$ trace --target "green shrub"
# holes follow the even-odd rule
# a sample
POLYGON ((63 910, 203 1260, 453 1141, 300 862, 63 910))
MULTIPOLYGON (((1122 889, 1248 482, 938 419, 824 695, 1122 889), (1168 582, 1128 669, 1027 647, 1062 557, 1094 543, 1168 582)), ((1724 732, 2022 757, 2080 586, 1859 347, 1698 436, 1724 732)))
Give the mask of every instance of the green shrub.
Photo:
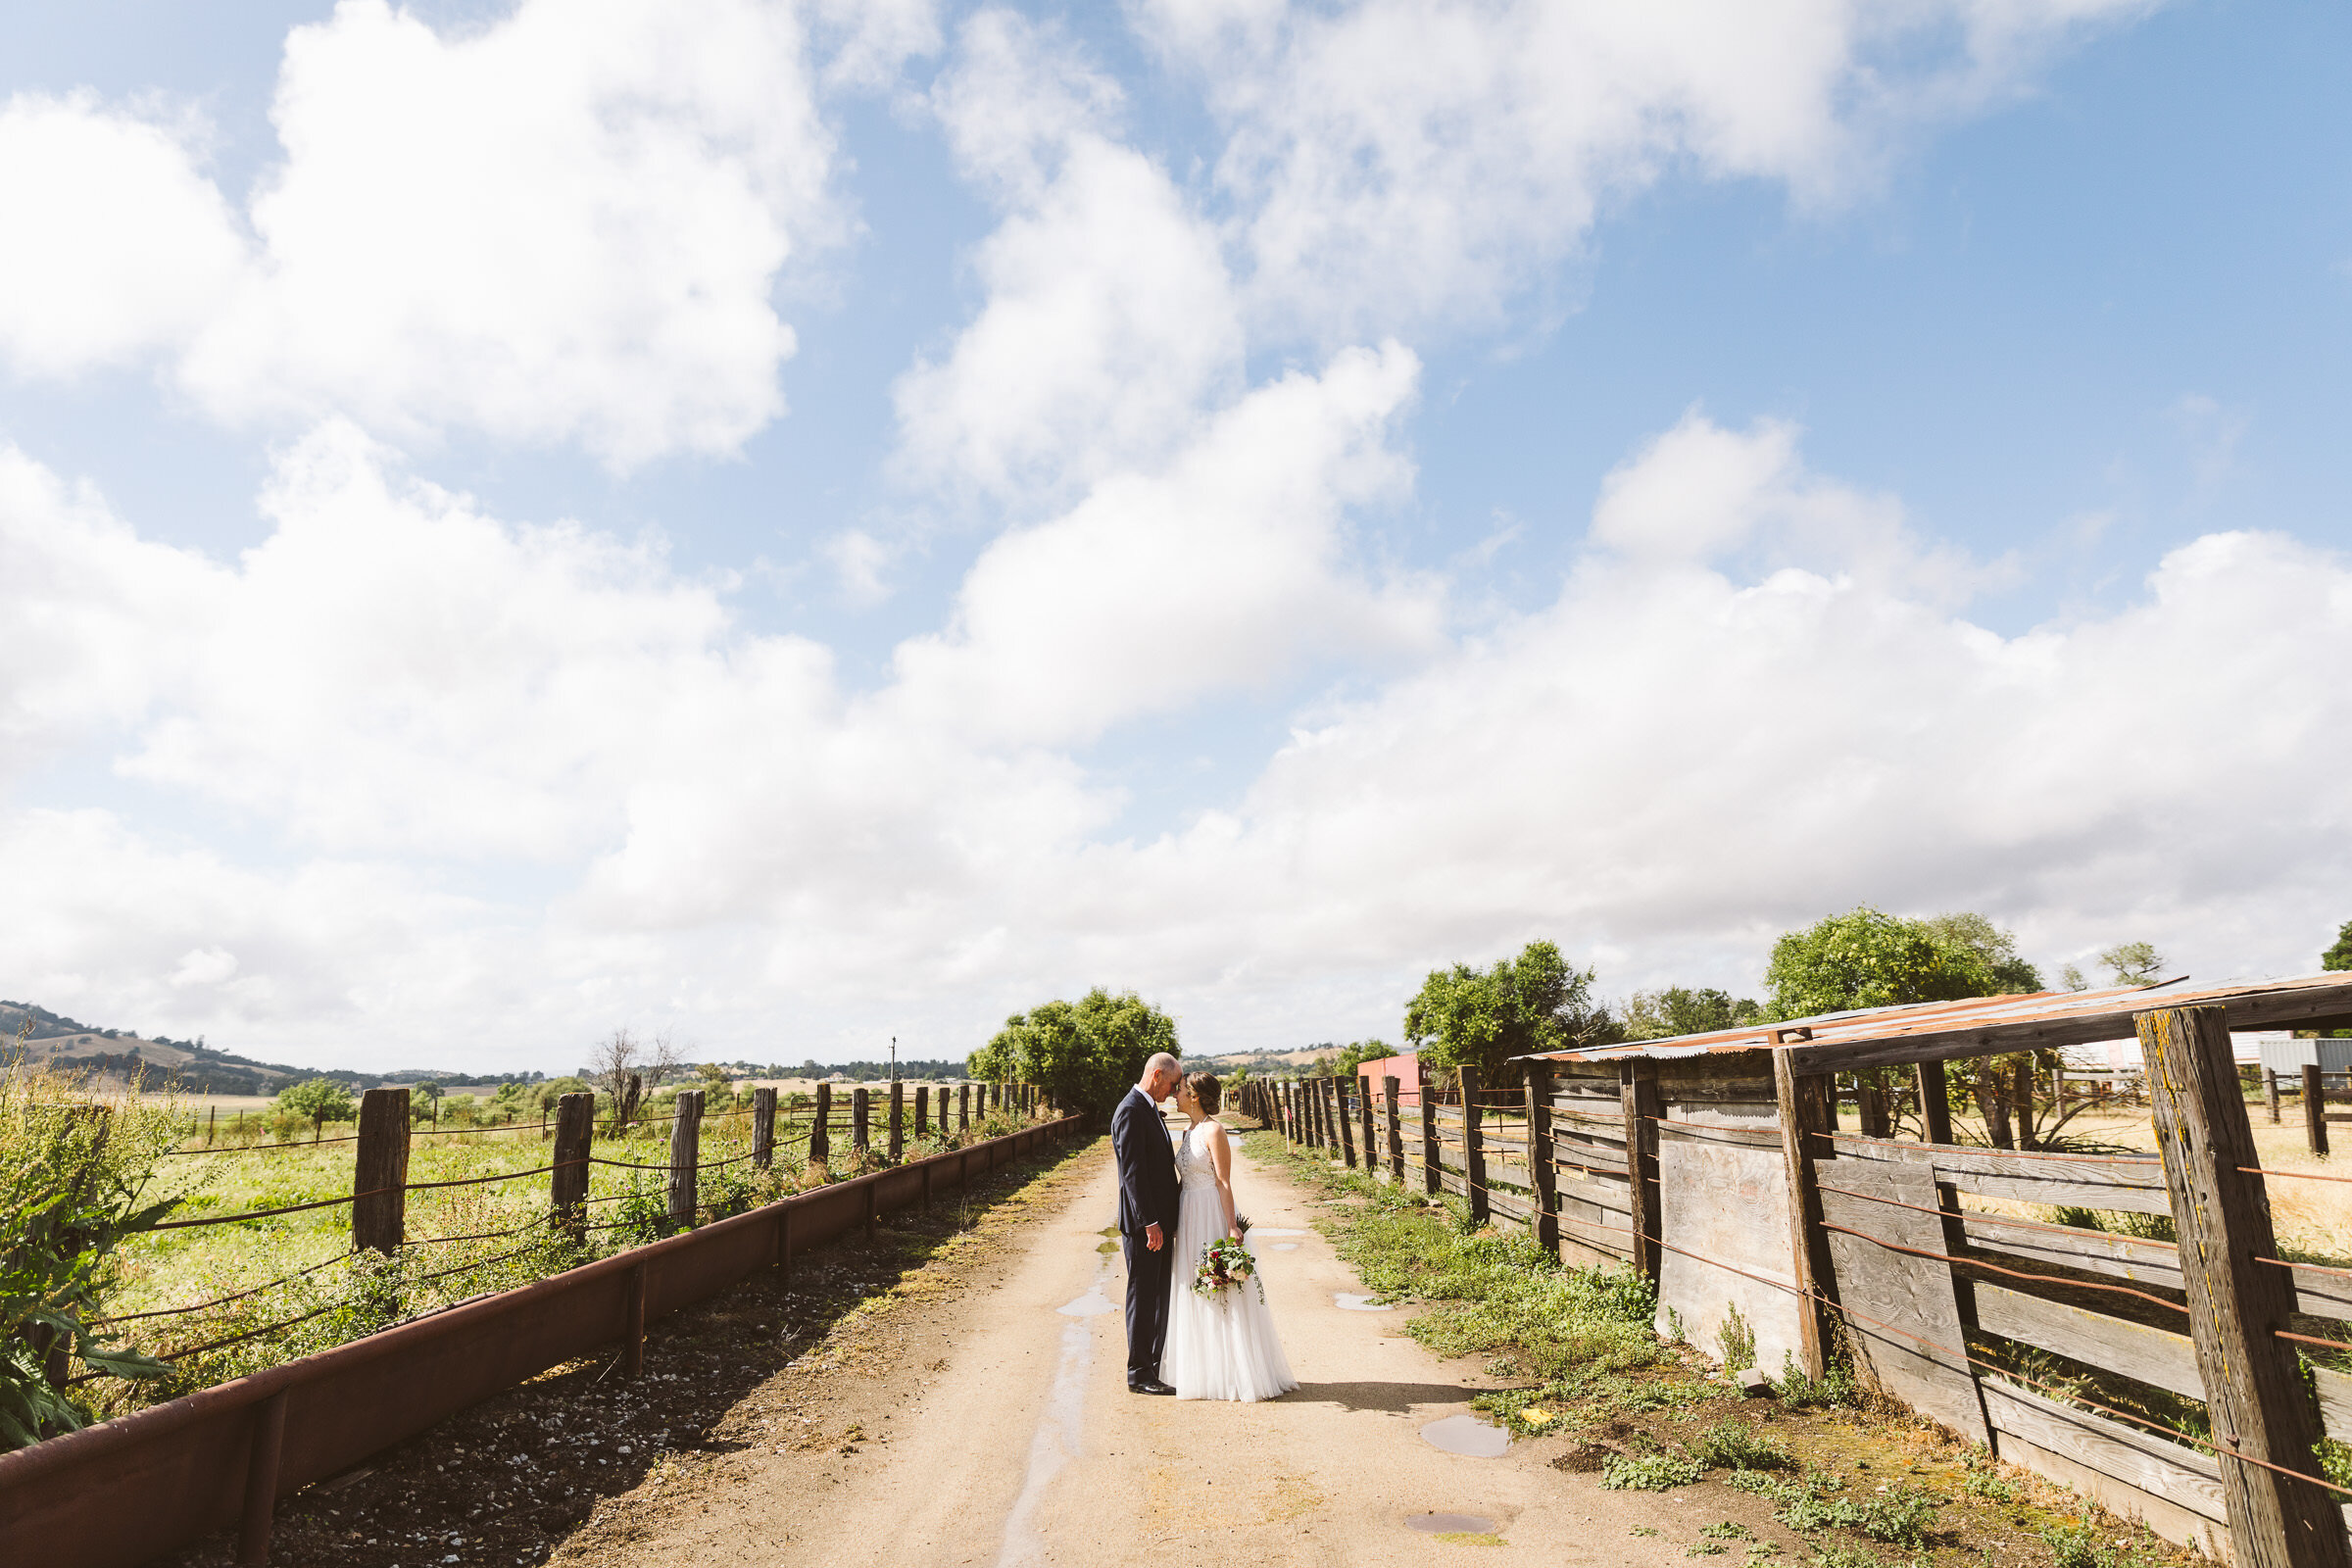
POLYGON ((84 1367, 122 1378, 153 1379, 168 1371, 161 1363, 120 1346, 88 1327, 116 1277, 119 1247, 157 1224, 202 1174, 159 1175, 161 1157, 179 1141, 182 1119, 173 1103, 143 1098, 135 1089, 108 1095, 84 1078, 24 1063, 20 1040, 0 1063, 0 1448, 15 1448, 83 1425, 91 1412, 84 1399, 51 1387, 33 1342, 56 1343, 84 1367))
POLYGON ((356 1106, 348 1090, 342 1084, 319 1077, 279 1091, 272 1103, 273 1111, 289 1114, 314 1125, 331 1121, 352 1121, 356 1115, 356 1106))
POLYGON ((1843 1484, 1833 1477, 1813 1471, 1796 1480, 1781 1480, 1749 1470, 1726 1478, 1729 1486, 1764 1496, 1774 1503, 1774 1518, 1794 1531, 1809 1533, 1832 1528, 1846 1528, 1880 1542, 1918 1548, 1925 1546, 1927 1530, 1941 1499, 1922 1490, 1896 1484, 1884 1493, 1856 1497, 1837 1495, 1843 1484))
POLYGON ((1702 1477, 1705 1467, 1694 1459, 1682 1455, 1660 1453, 1643 1455, 1613 1454, 1605 1461, 1599 1484, 1603 1490, 1632 1490, 1662 1491, 1696 1482, 1702 1477))
POLYGON ((1690 1453, 1711 1468, 1739 1470, 1784 1470, 1796 1468, 1793 1456, 1779 1442, 1738 1419, 1726 1419, 1703 1431, 1690 1444, 1690 1453))
POLYGON ((1727 1302, 1726 1314, 1718 1332, 1718 1342, 1723 1353, 1723 1367, 1726 1372, 1735 1373, 1754 1366, 1756 1344, 1753 1330, 1736 1304, 1727 1302))
POLYGON ((1792 1408, 1842 1406, 1854 1407, 1859 1405, 1859 1392, 1850 1362, 1838 1357, 1829 1360, 1822 1378, 1814 1379, 1796 1366, 1791 1352, 1785 1351, 1782 1377, 1772 1381, 1775 1395, 1783 1404, 1792 1408))

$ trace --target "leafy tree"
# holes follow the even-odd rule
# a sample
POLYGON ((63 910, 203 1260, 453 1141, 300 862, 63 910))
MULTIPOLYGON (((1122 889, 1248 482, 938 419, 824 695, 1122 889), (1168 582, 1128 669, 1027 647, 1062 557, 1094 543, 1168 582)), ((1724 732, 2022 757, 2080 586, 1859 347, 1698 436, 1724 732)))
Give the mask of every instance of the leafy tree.
POLYGON ((1050 1102, 1067 1112, 1106 1112, 1141 1075, 1144 1063, 1156 1052, 1181 1056, 1175 1021, 1131 992, 1114 995, 1098 986, 1075 1004, 1057 1000, 1009 1017, 1004 1027, 968 1059, 970 1076, 986 1080, 1016 1080, 1038 1086, 1050 1102))
POLYGON ((592 1087, 583 1077, 567 1076, 550 1080, 535 1086, 529 1095, 529 1102, 542 1111, 551 1114, 555 1112, 563 1096, 569 1093, 592 1092, 592 1087))
POLYGON ((1531 941, 1515 959, 1501 959, 1484 971, 1459 962, 1446 970, 1433 970, 1406 1008, 1402 1026, 1407 1040, 1431 1067, 1449 1068, 1467 1064, 1493 1076, 1514 1056, 1612 1042, 1621 1037, 1614 1018, 1592 996, 1592 971, 1571 967, 1552 942, 1531 941))
POLYGON ((2164 957, 2152 944, 2143 940, 2116 945, 2101 952, 2096 960, 2111 970, 2117 986, 2149 984, 2156 980, 2165 962, 2164 957))
POLYGON ((1787 933, 1776 942, 1765 978, 1774 990, 1769 1015, 1780 1020, 1855 1009, 1991 995, 2003 989, 1982 948, 1951 943, 1928 921, 1891 916, 1864 904, 1843 914, 1830 916, 1803 930, 1787 933))
POLYGON ((343 1085, 324 1078, 316 1078, 281 1090, 272 1102, 275 1110, 296 1114, 319 1125, 329 1121, 348 1121, 356 1117, 356 1107, 350 1093, 343 1085))
POLYGON ((2062 984, 2067 991, 2080 993, 2088 989, 2088 980, 2079 965, 2070 962, 2064 965, 2060 971, 2062 984))
POLYGON ((2322 955, 2322 969, 2331 971, 2352 970, 2352 921, 2347 921, 2339 928, 2334 945, 2322 955))
POLYGON ((1752 999, 1735 999, 1721 989, 1669 987, 1659 990, 1634 993, 1625 1004, 1621 1020, 1624 1039, 1640 1041, 1725 1030, 1760 1021, 1765 1009, 1752 999))
POLYGON ((1922 922, 1940 944, 1974 954, 1983 962, 1998 993, 2034 993, 2046 989, 2038 969, 2018 956, 2014 934, 1996 926, 1980 912, 1947 912, 1922 922))

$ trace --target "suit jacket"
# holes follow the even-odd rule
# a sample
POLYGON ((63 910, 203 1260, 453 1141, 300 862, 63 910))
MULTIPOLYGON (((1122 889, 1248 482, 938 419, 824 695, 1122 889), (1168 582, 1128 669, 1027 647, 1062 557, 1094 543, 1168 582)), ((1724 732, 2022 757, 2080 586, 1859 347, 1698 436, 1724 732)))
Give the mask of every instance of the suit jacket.
POLYGON ((1180 1186, 1170 1142, 1156 1106, 1138 1089, 1131 1089, 1112 1113, 1111 1133, 1119 1184, 1119 1227, 1123 1234, 1140 1235, 1153 1222, 1161 1226, 1164 1235, 1172 1240, 1178 1214, 1180 1186))

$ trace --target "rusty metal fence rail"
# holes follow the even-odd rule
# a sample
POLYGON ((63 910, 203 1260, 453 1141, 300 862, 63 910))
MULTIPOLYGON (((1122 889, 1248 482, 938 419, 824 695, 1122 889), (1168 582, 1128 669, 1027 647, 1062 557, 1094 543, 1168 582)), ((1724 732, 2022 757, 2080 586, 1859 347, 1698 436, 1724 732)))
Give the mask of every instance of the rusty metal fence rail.
POLYGON ((265 1562, 275 1501, 551 1367, 615 1344, 630 1376, 641 1370, 645 1326, 770 1267, 790 1270, 795 1254, 932 1198, 935 1187, 952 1187, 1080 1131, 1084 1118, 1069 1117, 802 1194, 230 1382, 0 1456, 0 1536, 9 1562, 52 1568, 130 1568, 206 1534, 238 1524, 241 1561, 265 1562))

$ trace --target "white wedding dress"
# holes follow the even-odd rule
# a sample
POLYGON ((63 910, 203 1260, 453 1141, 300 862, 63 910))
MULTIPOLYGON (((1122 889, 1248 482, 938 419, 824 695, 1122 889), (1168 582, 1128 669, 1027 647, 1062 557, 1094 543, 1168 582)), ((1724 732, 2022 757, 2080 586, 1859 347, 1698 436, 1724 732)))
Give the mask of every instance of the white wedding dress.
POLYGON ((1176 1148, 1176 1162, 1181 1182, 1181 1203, 1174 1245, 1172 1298, 1160 1374, 1180 1398, 1252 1401, 1276 1396, 1298 1387, 1282 1348, 1265 1298, 1263 1273, 1205 1298, 1192 1290, 1204 1247, 1226 1234, 1226 1221, 1207 1146, 1208 1121, 1187 1130, 1176 1148))

